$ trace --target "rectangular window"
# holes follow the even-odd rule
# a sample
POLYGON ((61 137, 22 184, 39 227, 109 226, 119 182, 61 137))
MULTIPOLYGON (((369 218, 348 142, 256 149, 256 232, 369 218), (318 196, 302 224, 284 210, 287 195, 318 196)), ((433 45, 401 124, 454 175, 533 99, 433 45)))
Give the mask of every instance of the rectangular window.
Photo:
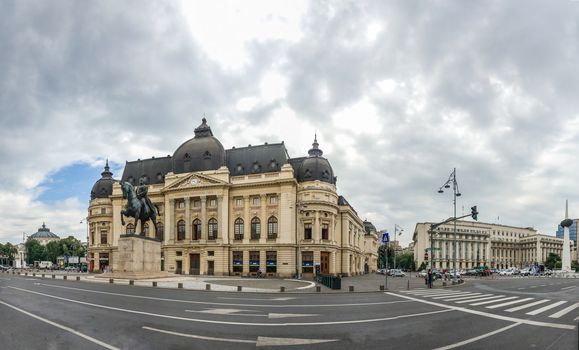
POLYGON ((313 257, 313 252, 302 252, 302 273, 313 273, 313 268, 314 264, 313 257))
POLYGON ((217 206, 217 200, 215 199, 210 199, 209 201, 209 205, 210 207, 214 207, 217 206))
POLYGON ((182 256, 182 251, 176 251, 176 256, 182 256))
POLYGON ((193 223, 192 228, 192 239, 195 240, 200 240, 202 231, 201 223, 199 220, 195 220, 193 223))
POLYGON ((100 238, 101 242, 99 243, 103 244, 107 244, 107 231, 100 231, 100 238))
POLYGON ((201 201, 199 200, 195 200, 194 199, 193 204, 195 208, 200 208, 201 206, 201 201))
POLYGON ((260 198, 258 197, 253 197, 252 200, 252 204, 253 206, 257 206, 260 205, 260 198))
POLYGON ((236 201, 236 207, 243 207, 243 199, 241 198, 237 198, 236 201))
POLYGON ((101 208, 101 214, 106 214, 106 208, 101 208))
POLYGON ((323 225, 322 223, 321 233, 322 239, 325 240, 329 240, 329 225, 325 223, 323 225))
POLYGON ((275 251, 267 251, 266 254, 266 272, 269 273, 276 273, 277 271, 277 252, 275 251))
POLYGON ((218 232, 217 229, 217 220, 213 219, 209 221, 208 228, 208 240, 216 240, 218 232))
POLYGON ((180 209, 185 208, 185 202, 183 201, 178 201, 178 208, 180 209))
POLYGON ((272 205, 276 205, 277 203, 277 196, 270 196, 269 199, 269 204, 272 205))
POLYGON ((208 251, 208 256, 214 256, 214 251, 208 251))
POLYGON ((242 273, 243 271, 243 252, 241 251, 233 251, 233 257, 232 261, 233 265, 233 272, 236 273, 242 273))
POLYGON ((91 231, 91 245, 94 245, 94 240, 95 232, 93 231, 91 231))
POLYGON ((312 238, 312 225, 310 224, 305 224, 304 227, 304 239, 309 240, 313 239, 312 238))
POLYGON ((260 252, 258 251, 250 251, 249 253, 250 257, 249 264, 249 271, 252 272, 258 272, 260 265, 260 252))

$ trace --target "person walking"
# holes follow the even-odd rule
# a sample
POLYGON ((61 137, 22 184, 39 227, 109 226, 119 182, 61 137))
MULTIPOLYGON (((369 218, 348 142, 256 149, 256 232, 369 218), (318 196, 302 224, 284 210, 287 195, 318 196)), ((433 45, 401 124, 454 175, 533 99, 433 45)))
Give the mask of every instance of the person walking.
POLYGON ((433 270, 429 269, 427 275, 428 284, 428 288, 432 288, 432 280, 433 276, 432 271, 433 270))

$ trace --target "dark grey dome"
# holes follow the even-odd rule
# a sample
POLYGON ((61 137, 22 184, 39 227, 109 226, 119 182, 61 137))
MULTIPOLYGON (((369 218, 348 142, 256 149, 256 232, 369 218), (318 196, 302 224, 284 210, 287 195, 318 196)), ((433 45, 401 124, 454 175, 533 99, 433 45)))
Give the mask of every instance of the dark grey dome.
POLYGON ((44 223, 43 222, 42 227, 38 228, 38 232, 34 233, 33 235, 29 236, 29 239, 51 238, 59 239, 60 237, 53 233, 46 227, 44 223))
POLYGON ((181 145, 175 152, 173 156, 173 172, 176 174, 180 173, 201 171, 210 170, 215 170, 225 165, 225 151, 223 146, 218 139, 214 137, 210 127, 207 124, 204 117, 200 126, 195 129, 195 136, 181 145))
POLYGON ((317 136, 312 144, 313 148, 308 151, 309 157, 304 159, 299 169, 297 178, 299 182, 312 181, 318 180, 332 184, 335 184, 335 179, 332 167, 326 158, 322 157, 323 151, 318 147, 317 136))
POLYGON ((91 200, 97 198, 108 198, 112 193, 112 188, 115 181, 112 177, 113 173, 109 171, 108 158, 106 164, 104 170, 101 174, 101 179, 97 180, 93 186, 91 193, 91 200))

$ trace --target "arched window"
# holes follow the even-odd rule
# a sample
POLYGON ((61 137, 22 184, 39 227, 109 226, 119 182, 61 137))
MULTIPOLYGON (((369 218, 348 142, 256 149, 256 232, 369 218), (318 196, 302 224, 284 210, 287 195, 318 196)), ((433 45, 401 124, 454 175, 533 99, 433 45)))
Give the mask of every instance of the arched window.
POLYGON ((243 240, 244 232, 244 223, 243 219, 239 218, 235 220, 234 225, 234 240, 243 240))
POLYGON ((126 229, 126 234, 134 234, 135 232, 135 227, 134 225, 130 223, 131 224, 127 224, 126 229))
POLYGON ((260 219, 256 217, 254 217, 251 221, 251 239, 259 239, 261 230, 260 219))
POLYGON ((164 239, 164 226, 162 222, 158 222, 157 225, 157 229, 155 233, 155 236, 157 240, 163 241, 164 239))
POLYGON ((143 231, 144 235, 148 237, 149 235, 149 224, 147 223, 146 222, 143 226, 143 231))
POLYGON ((201 222, 199 219, 195 219, 192 224, 192 228, 193 240, 200 240, 201 238, 202 229, 201 226, 201 222))
POLYGON ((277 238, 278 230, 278 221, 276 217, 273 216, 268 219, 268 229, 267 238, 270 239, 275 239, 277 238))
POLYGON ((212 218, 208 221, 208 240, 214 240, 217 238, 218 230, 218 224, 216 219, 212 218))
POLYGON ((185 238, 185 221, 183 220, 179 220, 177 224, 177 239, 178 241, 186 239, 185 238))

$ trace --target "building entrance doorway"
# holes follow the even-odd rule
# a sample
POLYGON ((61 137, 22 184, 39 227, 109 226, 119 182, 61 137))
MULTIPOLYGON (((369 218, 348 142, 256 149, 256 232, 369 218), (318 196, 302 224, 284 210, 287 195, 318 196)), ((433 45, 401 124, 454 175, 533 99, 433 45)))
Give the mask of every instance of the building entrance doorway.
POLYGON ((200 273, 200 254, 190 254, 190 269, 189 274, 192 275, 199 275, 200 273))
POLYGON ((328 252, 321 252, 320 259, 320 270, 321 274, 325 274, 325 275, 329 274, 329 259, 330 253, 328 252))
POLYGON ((182 274, 182 262, 183 261, 180 260, 176 261, 176 269, 175 273, 178 274, 182 274))
POLYGON ((214 275, 214 261, 208 261, 208 266, 207 275, 214 275))

